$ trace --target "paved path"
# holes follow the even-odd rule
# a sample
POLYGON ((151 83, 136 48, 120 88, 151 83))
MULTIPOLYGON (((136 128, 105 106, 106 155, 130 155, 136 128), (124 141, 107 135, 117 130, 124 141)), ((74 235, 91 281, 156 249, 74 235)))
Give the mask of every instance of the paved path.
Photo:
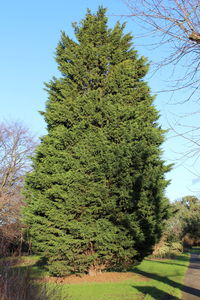
POLYGON ((199 253, 193 254, 191 254, 191 257, 189 266, 187 271, 186 274, 184 282, 183 293, 182 300, 200 300, 200 250, 199 253))

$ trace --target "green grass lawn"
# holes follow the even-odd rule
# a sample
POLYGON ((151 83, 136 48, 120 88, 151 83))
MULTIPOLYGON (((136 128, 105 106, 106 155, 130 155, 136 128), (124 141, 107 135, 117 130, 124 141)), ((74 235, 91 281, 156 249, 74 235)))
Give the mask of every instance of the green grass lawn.
MULTIPOLYGON (((189 260, 189 254, 184 254, 174 259, 156 259, 152 260, 147 258, 142 263, 135 267, 132 271, 133 276, 121 282, 105 283, 92 283, 70 284, 59 284, 51 283, 45 284, 45 289, 49 290, 53 300, 150 300, 154 299, 158 300, 173 299, 181 299, 181 294, 182 284, 185 272, 186 272, 189 260)), ((28 264, 31 268, 32 278, 47 276, 48 274, 40 262, 38 257, 24 257, 21 264, 17 264, 13 267, 19 269, 17 268, 25 269, 28 264)))
MULTIPOLYGON (((175 259, 167 260, 154 260, 146 259, 139 265, 133 269, 133 273, 141 275, 141 280, 139 280, 137 275, 137 280, 132 279, 128 279, 122 282, 112 283, 91 283, 73 284, 63 285, 63 289, 62 293, 63 295, 62 299, 79 300, 150 300, 154 299, 158 300, 167 299, 170 295, 170 299, 181 299, 181 292, 184 275, 187 269, 189 258, 189 254, 184 254, 175 259)), ((50 288, 56 285, 53 284, 49 284, 50 288)))

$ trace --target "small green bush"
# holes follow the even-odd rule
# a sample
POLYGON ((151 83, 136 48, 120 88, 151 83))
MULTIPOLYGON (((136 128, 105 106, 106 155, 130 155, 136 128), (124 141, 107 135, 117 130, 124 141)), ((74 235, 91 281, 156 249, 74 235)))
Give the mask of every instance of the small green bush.
POLYGON ((48 269, 49 271, 53 276, 60 277, 66 276, 72 273, 72 269, 69 267, 65 261, 54 261, 50 260, 50 263, 48 265, 48 269))
POLYGON ((181 242, 172 242, 170 243, 165 241, 161 241, 161 242, 157 244, 152 255, 152 257, 157 258, 172 258, 176 256, 181 254, 183 251, 183 246, 181 242))

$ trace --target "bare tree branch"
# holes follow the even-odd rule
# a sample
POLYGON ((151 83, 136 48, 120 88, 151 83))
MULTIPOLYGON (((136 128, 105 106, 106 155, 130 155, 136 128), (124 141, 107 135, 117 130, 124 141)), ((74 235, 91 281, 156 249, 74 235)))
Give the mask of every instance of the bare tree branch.
POLYGON ((18 122, 11 122, 9 123, 0 123, 0 252, 5 252, 7 246, 10 242, 17 241, 17 237, 21 237, 21 232, 20 211, 23 204, 23 198, 21 193, 21 189, 23 185, 24 175, 31 169, 30 160, 30 156, 32 156, 36 145, 33 138, 27 128, 18 122))
POLYGON ((173 87, 173 90, 181 89, 189 87, 192 91, 188 100, 197 95, 199 91, 200 83, 199 67, 200 59, 200 0, 123 0, 130 9, 130 16, 135 21, 140 24, 145 32, 146 36, 157 39, 153 46, 159 47, 164 45, 168 45, 169 52, 165 58, 160 61, 155 63, 157 69, 170 64, 176 67, 181 64, 184 64, 185 68, 185 73, 180 76, 173 87))

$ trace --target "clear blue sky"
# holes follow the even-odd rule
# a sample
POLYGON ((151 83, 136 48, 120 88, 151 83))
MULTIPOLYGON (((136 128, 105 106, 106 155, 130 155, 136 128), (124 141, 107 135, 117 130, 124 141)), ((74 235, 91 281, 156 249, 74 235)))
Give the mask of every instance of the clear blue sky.
MULTIPOLYGON (((37 137, 45 134, 45 123, 37 111, 45 109, 45 102, 47 98, 47 94, 44 90, 44 82, 48 82, 53 76, 60 76, 54 58, 54 51, 60 37, 60 31, 64 30, 69 36, 73 38, 73 30, 70 24, 75 21, 80 21, 84 16, 88 7, 95 12, 100 4, 108 8, 109 23, 111 27, 118 19, 122 22, 127 21, 127 30, 133 33, 136 37, 140 35, 140 29, 136 27, 130 18, 121 17, 118 15, 128 13, 128 10, 123 1, 117 0, 76 0, 72 1, 62 0, 39 0, 32 1, 18 0, 9 0, 1 2, 0 19, 0 34, 1 38, 0 57, 0 64, 1 68, 0 77, 1 86, 0 91, 1 110, 0 111, 0 120, 16 120, 23 121, 37 137)), ((194 159, 188 161, 183 164, 178 157, 188 149, 187 141, 177 137, 173 137, 175 133, 169 132, 167 136, 167 141, 163 146, 164 153, 163 156, 167 163, 175 162, 175 166, 168 176, 171 181, 171 185, 167 188, 166 195, 172 200, 188 194, 195 194, 200 191, 200 184, 198 178, 199 162, 194 163, 194 159)), ((186 115, 181 118, 181 122, 191 126, 198 124, 198 116, 192 113, 198 110, 197 104, 192 102, 179 105, 174 105, 170 98, 170 93, 162 93, 157 96, 155 103, 161 115, 160 123, 165 130, 180 121, 180 115, 186 115)), ((166 86, 166 81, 170 79, 171 74, 168 67, 153 76, 149 76, 148 80, 152 90, 156 92, 166 86)), ((140 46, 146 42, 136 39, 135 43, 140 55, 148 56, 150 61, 155 59, 161 55, 160 50, 150 50, 145 46, 140 46)), ((176 94, 177 101, 181 101, 186 95, 180 93, 176 94)), ((183 130, 182 126, 179 130, 183 130)))

